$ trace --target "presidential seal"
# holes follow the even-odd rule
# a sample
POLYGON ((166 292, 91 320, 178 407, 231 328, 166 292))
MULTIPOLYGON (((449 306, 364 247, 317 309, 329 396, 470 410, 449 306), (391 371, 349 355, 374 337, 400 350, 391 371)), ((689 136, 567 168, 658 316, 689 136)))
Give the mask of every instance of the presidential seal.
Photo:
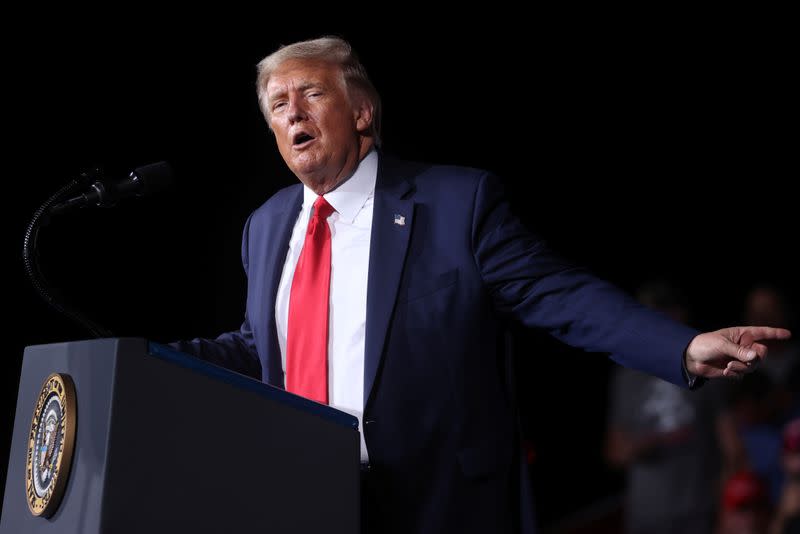
POLYGON ((29 509, 34 516, 50 517, 57 508, 64 491, 69 474, 74 447, 76 424, 76 400, 73 382, 68 375, 53 373, 46 379, 39 395, 30 428, 26 472, 26 493, 29 509))

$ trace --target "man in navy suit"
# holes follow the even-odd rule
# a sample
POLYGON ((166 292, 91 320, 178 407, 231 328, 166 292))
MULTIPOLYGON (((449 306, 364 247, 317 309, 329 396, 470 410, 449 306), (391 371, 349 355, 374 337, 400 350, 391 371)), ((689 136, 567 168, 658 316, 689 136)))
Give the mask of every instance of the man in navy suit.
POLYGON ((516 433, 498 341, 508 317, 545 330, 566 343, 590 351, 608 353, 618 362, 686 387, 695 387, 704 377, 741 376, 767 352, 759 340, 789 337, 789 331, 769 328, 739 327, 702 334, 647 309, 606 282, 555 256, 513 216, 496 179, 482 170, 398 161, 379 151, 380 98, 347 43, 338 38, 324 38, 283 47, 259 63, 258 100, 284 160, 301 183, 278 192, 250 216, 243 231, 242 258, 248 281, 246 316, 241 328, 216 339, 178 343, 180 349, 357 415, 363 425, 362 462, 369 466, 365 492, 371 532, 515 532, 529 525, 526 506, 518 507, 520 487, 515 440, 516 433), (321 349, 317 360, 298 360, 321 349))

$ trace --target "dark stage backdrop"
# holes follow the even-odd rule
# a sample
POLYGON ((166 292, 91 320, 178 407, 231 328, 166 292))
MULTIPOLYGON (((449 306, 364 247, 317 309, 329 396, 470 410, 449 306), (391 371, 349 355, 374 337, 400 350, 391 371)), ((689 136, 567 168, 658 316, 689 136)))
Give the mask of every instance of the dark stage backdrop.
MULTIPOLYGON (((6 135, 3 263, 6 282, 0 457, 4 477, 22 351, 25 345, 85 338, 86 333, 52 313, 36 297, 23 276, 21 254, 23 231, 37 204, 83 169, 101 164, 109 177, 123 177, 135 166, 166 159, 176 168, 177 184, 168 194, 123 203, 113 210, 83 212, 63 218, 41 236, 42 266, 51 280, 75 304, 121 336, 141 336, 160 341, 215 334, 237 327, 242 317, 244 280, 239 259, 241 227, 248 214, 279 188, 292 183, 259 112, 254 91, 255 63, 280 44, 333 32, 353 41, 384 99, 385 149, 406 158, 487 168, 503 177, 520 217, 555 248, 630 291, 650 275, 665 275, 684 285, 694 303, 694 324, 705 329, 737 323, 743 293, 754 280, 775 280, 796 297, 796 205, 785 184, 797 179, 796 146, 788 135, 797 118, 781 34, 713 24, 655 26, 650 18, 635 26, 539 20, 526 27, 455 28, 451 25, 403 25, 392 31, 273 18, 257 24, 207 18, 203 24, 147 21, 134 29, 116 20, 103 24, 58 26, 34 23, 7 63, 6 135)), ((605 467, 601 455, 610 362, 603 356, 576 352, 535 333, 518 332, 521 396, 539 456, 534 469, 539 515, 546 525, 620 488, 621 478, 605 467)))

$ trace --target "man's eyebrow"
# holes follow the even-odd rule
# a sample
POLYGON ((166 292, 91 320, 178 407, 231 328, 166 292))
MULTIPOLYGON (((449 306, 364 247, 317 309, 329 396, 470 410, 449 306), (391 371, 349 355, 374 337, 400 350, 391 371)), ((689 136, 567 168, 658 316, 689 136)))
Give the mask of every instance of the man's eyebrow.
MULTIPOLYGON (((301 82, 297 87, 297 91, 303 92, 309 89, 320 88, 318 89, 324 88, 324 84, 320 82, 312 81, 301 82)), ((273 100, 285 96, 287 91, 284 87, 272 93, 268 93, 268 99, 273 100)))
POLYGON ((299 85, 298 89, 301 91, 305 91, 309 89, 316 88, 321 88, 325 85, 320 82, 307 81, 299 85))

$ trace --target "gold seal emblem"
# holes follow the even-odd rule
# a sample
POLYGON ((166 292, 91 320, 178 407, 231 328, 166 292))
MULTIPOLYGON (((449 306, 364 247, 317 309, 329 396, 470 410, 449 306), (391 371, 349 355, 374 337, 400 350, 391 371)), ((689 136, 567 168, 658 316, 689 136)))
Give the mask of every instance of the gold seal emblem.
POLYGON ((46 379, 39 394, 30 429, 26 471, 26 493, 29 509, 34 516, 50 517, 57 509, 65 488, 69 474, 74 447, 76 424, 76 398, 73 382, 68 375, 53 373, 46 379))

